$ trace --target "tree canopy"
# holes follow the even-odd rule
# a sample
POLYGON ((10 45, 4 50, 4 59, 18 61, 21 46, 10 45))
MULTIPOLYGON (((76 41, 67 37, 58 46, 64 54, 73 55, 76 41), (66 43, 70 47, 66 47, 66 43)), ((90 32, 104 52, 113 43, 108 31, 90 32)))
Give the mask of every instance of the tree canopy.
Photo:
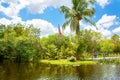
POLYGON ((66 20, 62 27, 64 29, 65 29, 67 25, 71 25, 70 26, 71 31, 75 31, 78 36, 80 34, 79 30, 80 32, 80 26, 79 21, 84 20, 87 22, 88 22, 93 25, 95 26, 94 22, 90 20, 90 16, 91 17, 94 15, 95 11, 94 7, 92 7, 92 4, 96 3, 95 2, 95 0, 72 0, 72 4, 73 4, 72 8, 67 7, 65 6, 61 6, 60 9, 61 12, 64 13, 65 18, 66 20))

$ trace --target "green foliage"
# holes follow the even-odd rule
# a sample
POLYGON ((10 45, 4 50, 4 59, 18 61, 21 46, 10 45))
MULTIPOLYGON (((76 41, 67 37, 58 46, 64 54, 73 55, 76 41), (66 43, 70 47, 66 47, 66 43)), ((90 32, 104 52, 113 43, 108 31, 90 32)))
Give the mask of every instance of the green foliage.
POLYGON ((55 35, 51 35, 46 38, 42 38, 41 41, 41 43, 45 50, 46 56, 49 54, 49 57, 53 59, 55 59, 57 57, 58 58, 62 58, 63 56, 66 57, 69 55, 70 51, 68 50, 70 50, 69 46, 70 48, 69 44, 70 46, 69 38, 63 35, 61 40, 60 38, 59 40, 59 38, 58 34, 53 34, 55 35))
POLYGON ((97 61, 81 61, 71 62, 68 60, 63 59, 61 60, 41 60, 40 62, 49 64, 60 65, 78 65, 76 66, 81 65, 86 65, 97 64, 97 61))
POLYGON ((46 51, 47 49, 48 55, 49 53, 51 57, 54 58, 57 56, 57 47, 53 44, 49 45, 48 44, 46 51))
POLYGON ((120 38, 117 34, 114 34, 111 38, 115 46, 114 51, 115 53, 119 53, 120 51, 120 42, 119 38, 120 38))
POLYGON ((120 42, 119 37, 118 35, 114 35, 110 38, 112 39, 101 39, 101 37, 100 33, 95 32, 91 30, 81 30, 80 32, 79 39, 75 36, 74 35, 70 35, 66 36, 63 34, 61 39, 60 39, 58 34, 48 35, 50 36, 46 37, 40 38, 40 29, 38 29, 34 27, 31 25, 27 26, 19 24, 13 24, 11 25, 6 26, 4 25, 0 25, 0 55, 3 55, 4 57, 5 58, 16 61, 21 62, 39 61, 39 59, 67 59, 71 57, 72 56, 77 58, 78 59, 83 59, 85 56, 85 58, 92 57, 92 53, 91 55, 93 49, 97 52, 98 56, 102 57, 102 54, 100 53, 104 53, 108 55, 109 57, 110 53, 120 53, 120 42))
MULTIPOLYGON (((72 0, 72 5, 73 3, 72 8, 67 7, 65 6, 61 6, 60 9, 61 12, 64 13, 64 14, 66 21, 62 26, 63 29, 65 29, 67 25, 71 25, 70 26, 71 31, 75 31, 78 38, 78 40, 79 40, 80 36, 80 26, 79 21, 83 20, 95 26, 96 26, 92 20, 89 19, 94 15, 95 12, 94 7, 89 7, 89 6, 94 4, 95 2, 95 0, 72 0)), ((77 41, 79 42, 79 43, 78 47, 77 47, 75 55, 78 60, 79 58, 78 59, 79 55, 80 54, 77 54, 83 51, 82 47, 83 49, 83 46, 84 48, 83 43, 80 42, 81 41, 77 41)))
POLYGON ((27 27, 23 25, 19 24, 11 24, 13 25, 4 26, 6 25, 1 25, 0 28, 1 26, 0 34, 3 34, 1 35, 0 36, 0 54, 3 54, 5 58, 12 59, 19 61, 31 61, 35 60, 33 58, 40 55, 40 51, 39 50, 41 49, 39 40, 40 40, 38 33, 40 34, 40 33, 39 29, 32 27, 34 26, 29 26, 27 27))
POLYGON ((120 64, 120 59, 112 59, 110 60, 101 60, 98 62, 103 63, 113 63, 120 64))
POLYGON ((101 46, 100 51, 105 54, 112 53, 114 49, 115 45, 110 41, 112 40, 102 40, 100 43, 100 48, 101 46))
POLYGON ((63 27, 62 25, 63 29, 65 29, 67 25, 71 25, 70 26, 71 31, 75 31, 78 36, 80 32, 79 33, 80 27, 79 21, 82 20, 83 20, 95 26, 94 22, 90 20, 90 16, 91 18, 93 16, 95 12, 94 7, 88 7, 96 2, 94 1, 96 0, 72 0, 72 4, 73 4, 72 8, 67 7, 65 6, 61 6, 60 9, 61 12, 64 13, 64 14, 66 21, 63 25, 63 27))

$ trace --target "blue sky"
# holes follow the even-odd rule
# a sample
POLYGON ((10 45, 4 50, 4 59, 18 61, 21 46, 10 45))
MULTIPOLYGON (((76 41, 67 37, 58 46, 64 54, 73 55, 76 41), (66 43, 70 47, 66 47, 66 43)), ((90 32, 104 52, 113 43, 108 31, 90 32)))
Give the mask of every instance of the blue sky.
MULTIPOLYGON (((0 0, 0 23, 3 24, 7 25, 13 23, 29 24, 33 24, 36 28, 37 27, 41 29, 41 35, 43 36, 47 36, 47 35, 56 33, 57 31, 58 24, 61 26, 65 21, 64 16, 59 10, 60 6, 64 5, 69 7, 73 7, 72 6, 71 0, 36 0, 35 1, 31 0, 0 0)), ((110 36, 115 33, 120 35, 120 4, 120 0, 95 0, 97 1, 94 6, 95 8, 95 14, 93 18, 91 18, 96 24, 98 28, 98 30, 97 30, 92 26, 88 24, 83 22, 84 21, 80 21, 81 27, 81 29, 91 29, 95 31, 99 32, 104 35, 109 37, 110 36)), ((64 32, 66 34, 68 34, 70 32, 69 25, 68 25, 64 32)))

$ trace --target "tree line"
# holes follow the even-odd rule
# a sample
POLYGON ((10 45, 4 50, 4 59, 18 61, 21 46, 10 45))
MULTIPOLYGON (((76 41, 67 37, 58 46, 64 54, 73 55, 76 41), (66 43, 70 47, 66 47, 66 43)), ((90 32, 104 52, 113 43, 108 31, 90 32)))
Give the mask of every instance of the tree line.
POLYGON ((27 25, 15 24, 4 26, 6 25, 0 25, 0 56, 3 56, 3 59, 7 59, 21 62, 22 60, 23 62, 30 61, 37 61, 41 59, 66 59, 72 56, 77 56, 81 59, 83 58, 81 57, 86 57, 86 55, 84 54, 92 55, 93 51, 93 50, 102 55, 102 53, 106 53, 104 54, 107 55, 111 53, 120 53, 120 36, 116 34, 112 35, 110 39, 104 38, 103 37, 100 33, 92 31, 93 30, 80 30, 79 40, 75 38, 79 37, 75 35, 70 36, 72 35, 65 36, 67 35, 62 35, 62 38, 60 38, 58 33, 51 35, 47 36, 49 37, 44 37, 40 38, 40 29, 36 28, 31 25, 25 26, 27 25), (77 55, 76 54, 77 52, 77 55))
POLYGON ((9 59, 13 60, 14 59, 16 61, 33 61, 33 60, 38 58, 41 55, 39 55, 41 51, 41 46, 39 41, 40 37, 39 39, 40 33, 40 29, 35 28, 31 25, 27 26, 19 24, 12 24, 10 25, 6 25, 8 26, 2 25, 0 25, 0 55, 5 57, 3 58, 5 59, 9 59))

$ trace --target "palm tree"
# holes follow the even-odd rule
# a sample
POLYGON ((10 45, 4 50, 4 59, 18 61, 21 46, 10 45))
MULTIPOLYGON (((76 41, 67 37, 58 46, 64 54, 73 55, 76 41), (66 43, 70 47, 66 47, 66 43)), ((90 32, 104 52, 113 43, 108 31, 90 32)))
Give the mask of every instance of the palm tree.
MULTIPOLYGON (((64 14, 66 21, 62 26, 63 30, 65 29, 67 25, 71 25, 70 26, 71 31, 75 31, 79 41, 80 31, 80 25, 79 21, 84 20, 89 23, 95 26, 94 22, 90 20, 90 16, 91 17, 94 15, 95 11, 94 7, 91 5, 95 3, 95 0, 72 0, 72 6, 73 4, 72 8, 67 7, 65 6, 61 6, 60 9, 61 12, 64 13, 64 14)), ((80 50, 78 50, 80 46, 80 43, 77 48, 77 50, 75 54, 77 60, 78 58, 79 60, 78 54, 80 50)))
POLYGON ((60 9, 61 12, 64 13, 66 21, 63 25, 62 27, 64 31, 64 29, 65 29, 67 25, 71 25, 70 26, 71 31, 75 31, 76 33, 76 35, 80 35, 80 26, 79 21, 83 20, 82 19, 86 21, 87 22, 88 22, 93 25, 95 26, 94 22, 93 22, 88 18, 93 16, 95 11, 91 4, 94 4, 95 2, 95 0, 72 0, 72 4, 73 4, 72 8, 67 7, 65 6, 61 6, 60 9))

